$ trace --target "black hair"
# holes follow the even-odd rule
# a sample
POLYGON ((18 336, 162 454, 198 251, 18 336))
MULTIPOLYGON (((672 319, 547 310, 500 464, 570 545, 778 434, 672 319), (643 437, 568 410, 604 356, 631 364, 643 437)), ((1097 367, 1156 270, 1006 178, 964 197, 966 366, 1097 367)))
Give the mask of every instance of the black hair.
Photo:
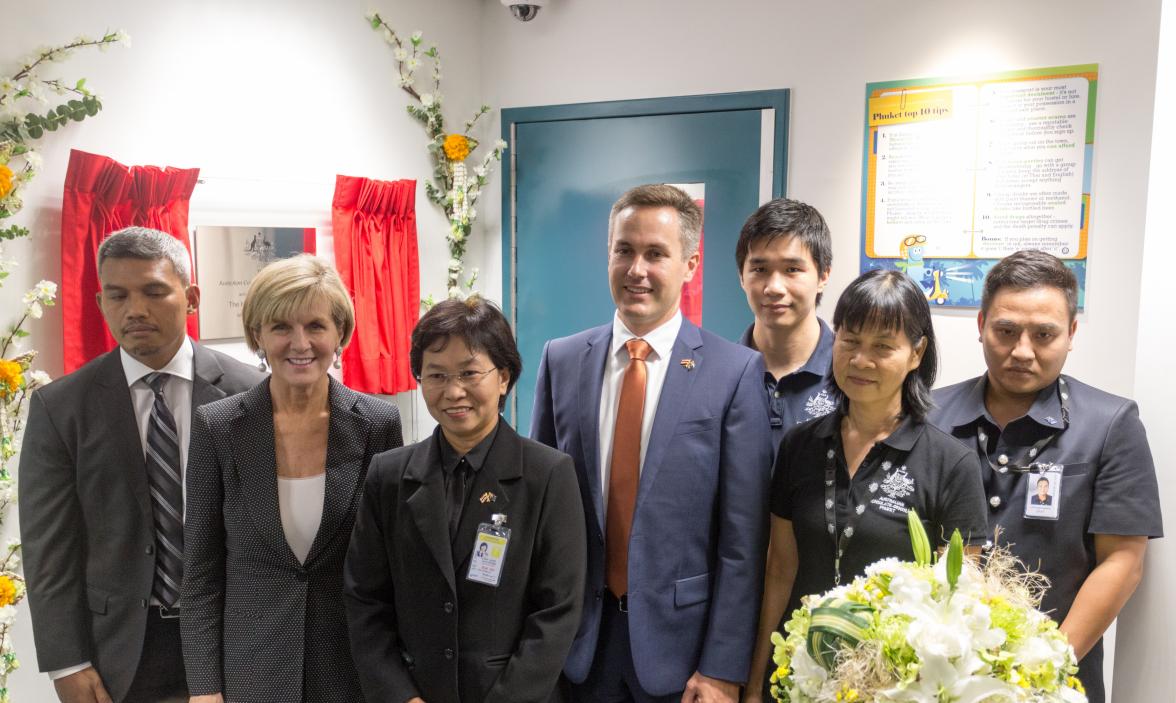
POLYGON ((1003 288, 1022 290, 1040 287, 1053 287, 1058 289, 1065 295, 1070 321, 1076 317, 1078 302, 1078 283, 1075 274, 1058 258, 1051 254, 1036 250, 1022 250, 1009 255, 999 261, 986 275, 982 294, 981 311, 986 317, 991 303, 996 294, 1003 288))
POLYGON ((410 365, 413 375, 420 380, 424 351, 440 344, 441 350, 454 338, 462 339, 472 351, 486 353, 496 368, 507 370, 509 375, 507 391, 499 400, 499 410, 504 409, 506 398, 522 373, 522 361, 509 324, 502 312, 494 303, 475 295, 464 300, 447 299, 432 306, 419 321, 411 335, 410 365))
POLYGON ((914 346, 924 339, 926 343, 919 366, 907 375, 902 388, 902 412, 919 421, 923 421, 933 405, 931 391, 936 377, 938 364, 936 339, 928 302, 922 289, 904 273, 892 270, 876 269, 862 274, 849 285, 839 298, 833 316, 834 329, 857 332, 865 328, 902 331, 914 346))
MULTIPOLYGON (((742 274, 744 264, 752 246, 762 241, 768 242, 780 237, 794 237, 804 245, 817 267, 819 275, 823 276, 830 271, 833 257, 830 231, 824 219, 817 209, 801 201, 782 198, 777 198, 759 207, 745 222, 740 232, 735 253, 738 270, 742 274)), ((823 294, 819 292, 815 301, 819 304, 823 294)))

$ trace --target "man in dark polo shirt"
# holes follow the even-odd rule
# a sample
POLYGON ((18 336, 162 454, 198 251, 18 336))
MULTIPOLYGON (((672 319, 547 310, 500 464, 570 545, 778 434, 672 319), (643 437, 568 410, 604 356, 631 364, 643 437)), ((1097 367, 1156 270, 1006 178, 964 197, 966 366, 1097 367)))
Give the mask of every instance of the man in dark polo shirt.
POLYGON ((741 339, 741 344, 762 352, 766 369, 764 383, 769 403, 773 452, 777 450, 785 432, 795 424, 825 415, 835 409, 831 371, 833 334, 828 325, 817 317, 816 310, 830 275, 832 256, 831 232, 816 208, 795 200, 780 198, 766 203, 747 219, 741 231, 736 250, 740 281, 755 319, 741 339))
POLYGON ((1104 702, 1101 637, 1140 582, 1148 538, 1163 536, 1154 464, 1136 404, 1060 374, 1076 333, 1077 283, 1073 273, 1051 254, 1024 250, 1003 259, 986 276, 978 321, 987 374, 937 391, 931 421, 973 447, 979 455, 990 508, 989 528, 1000 528, 999 540, 1027 565, 1051 579, 1041 607, 1059 622, 1081 661, 1079 674, 1091 703, 1104 702), (1040 480, 1050 489, 1052 501, 1036 500, 1040 480))

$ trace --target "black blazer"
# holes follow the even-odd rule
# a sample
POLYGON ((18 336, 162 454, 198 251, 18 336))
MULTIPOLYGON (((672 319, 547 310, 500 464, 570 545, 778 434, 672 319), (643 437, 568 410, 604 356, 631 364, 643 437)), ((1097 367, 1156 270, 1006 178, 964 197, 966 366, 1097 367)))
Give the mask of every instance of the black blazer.
MULTIPOLYGON (((129 689, 142 653, 154 571, 155 529, 138 423, 117 348, 32 394, 20 461, 20 518, 25 571, 38 665, 41 671, 52 671, 91 661, 115 701, 121 700, 129 689)), ((260 372, 229 357, 194 344, 193 408, 247 389, 265 377, 260 372)))
POLYGON ((446 515, 438 428, 431 439, 377 456, 371 465, 346 564, 344 596, 356 662, 367 701, 398 703, 419 695, 428 703, 535 703, 564 700, 557 687, 560 672, 580 622, 586 565, 586 548, 582 506, 571 457, 521 436, 500 418, 497 433, 483 467, 477 472, 454 541, 450 541, 446 515), (511 534, 499 587, 491 587, 465 579, 479 524, 490 522, 493 513, 505 513, 511 534))
POLYGON ((352 391, 331 378, 329 390, 330 419, 326 463, 326 486, 322 521, 304 565, 291 552, 282 526, 278 501, 272 400, 268 380, 240 395, 201 408, 194 418, 187 471, 187 513, 185 521, 185 569, 181 621, 187 678, 191 695, 220 692, 232 703, 351 703, 363 700, 350 651, 341 594, 343 561, 371 456, 402 444, 399 414, 393 405, 352 391))

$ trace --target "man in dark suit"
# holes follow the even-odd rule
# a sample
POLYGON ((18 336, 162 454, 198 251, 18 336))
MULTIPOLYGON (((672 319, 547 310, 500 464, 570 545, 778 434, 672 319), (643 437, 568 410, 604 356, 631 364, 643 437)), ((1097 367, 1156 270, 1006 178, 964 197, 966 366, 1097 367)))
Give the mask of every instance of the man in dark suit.
POLYGON ((119 347, 33 393, 20 460, 20 518, 29 601, 39 668, 49 673, 62 703, 188 701, 180 647, 178 585, 182 579, 182 541, 167 537, 182 532, 182 469, 193 408, 251 387, 264 377, 256 370, 192 342, 185 333, 186 316, 196 311, 200 291, 191 283, 188 253, 181 243, 166 233, 134 226, 112 234, 98 249, 99 307, 119 347))
POLYGON ((609 282, 617 313, 612 323, 547 343, 538 375, 531 436, 573 456, 584 503, 588 543, 588 573, 583 621, 564 670, 580 701, 735 701, 748 672, 762 586, 771 454, 768 410, 763 391, 764 366, 760 354, 707 333, 682 318, 679 307, 682 286, 698 268, 702 214, 687 194, 668 185, 634 187, 613 204, 609 229, 609 282))

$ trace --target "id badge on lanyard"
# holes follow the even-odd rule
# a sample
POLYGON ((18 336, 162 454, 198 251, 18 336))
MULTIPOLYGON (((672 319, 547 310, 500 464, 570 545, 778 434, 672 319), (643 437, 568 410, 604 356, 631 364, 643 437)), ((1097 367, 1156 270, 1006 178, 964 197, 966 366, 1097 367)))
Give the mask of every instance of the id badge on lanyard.
POLYGON ((1063 464, 1040 463, 1036 465, 1040 471, 1026 473, 1026 497, 1023 517, 1027 519, 1050 520, 1055 520, 1059 518, 1062 496, 1063 464))
POLYGON ((494 587, 499 586, 510 540, 511 530, 505 526, 508 517, 502 513, 496 513, 491 517, 492 523, 479 523, 466 580, 494 587))

